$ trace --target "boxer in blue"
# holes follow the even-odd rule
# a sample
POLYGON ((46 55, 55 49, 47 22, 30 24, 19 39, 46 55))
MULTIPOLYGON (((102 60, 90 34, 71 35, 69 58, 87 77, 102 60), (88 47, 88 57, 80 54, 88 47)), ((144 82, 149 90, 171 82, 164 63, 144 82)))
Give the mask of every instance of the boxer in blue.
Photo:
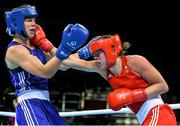
POLYGON ((7 28, 6 32, 12 37, 12 41, 8 45, 6 53, 5 60, 9 73, 10 73, 11 81, 14 87, 18 102, 16 109, 16 121, 18 125, 64 125, 64 121, 59 115, 57 111, 49 99, 48 84, 48 78, 51 78, 53 76, 63 63, 71 54, 71 52, 75 50, 85 43, 89 35, 89 31, 83 26, 77 23, 76 25, 70 24, 66 26, 62 34, 61 43, 57 49, 47 40, 45 34, 42 32, 38 32, 42 30, 40 26, 35 23, 37 15, 36 7, 28 5, 24 5, 5 12, 5 17, 7 28), (51 52, 53 52, 50 59, 46 59, 51 52))

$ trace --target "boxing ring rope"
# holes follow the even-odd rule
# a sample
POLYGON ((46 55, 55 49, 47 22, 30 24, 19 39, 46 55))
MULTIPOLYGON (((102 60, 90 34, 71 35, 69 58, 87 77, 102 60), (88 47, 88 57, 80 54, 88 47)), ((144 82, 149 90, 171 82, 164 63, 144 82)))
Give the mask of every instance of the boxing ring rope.
MULTIPOLYGON (((132 111, 130 109, 126 108, 122 108, 122 109, 118 111, 113 111, 112 109, 108 109, 92 110, 85 110, 81 111, 65 112, 59 112, 60 116, 63 117, 69 117, 76 116, 91 115, 96 115, 109 114, 113 114, 128 113, 132 113, 132 111)), ((0 111, 0 116, 15 117, 15 112, 8 112, 0 111)), ((175 103, 177 104, 169 104, 170 106, 173 110, 180 109, 180 103, 175 103)))

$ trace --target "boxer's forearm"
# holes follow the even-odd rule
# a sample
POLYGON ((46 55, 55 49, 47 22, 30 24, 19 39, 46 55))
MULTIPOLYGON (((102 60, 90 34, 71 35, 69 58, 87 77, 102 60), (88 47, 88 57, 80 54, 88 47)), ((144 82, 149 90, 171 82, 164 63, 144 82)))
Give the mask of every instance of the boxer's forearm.
POLYGON ((63 61, 62 63, 66 66, 69 66, 74 69, 88 72, 98 72, 96 64, 98 62, 95 60, 89 61, 78 59, 80 58, 77 58, 76 54, 71 54, 73 55, 70 55, 68 59, 63 61))

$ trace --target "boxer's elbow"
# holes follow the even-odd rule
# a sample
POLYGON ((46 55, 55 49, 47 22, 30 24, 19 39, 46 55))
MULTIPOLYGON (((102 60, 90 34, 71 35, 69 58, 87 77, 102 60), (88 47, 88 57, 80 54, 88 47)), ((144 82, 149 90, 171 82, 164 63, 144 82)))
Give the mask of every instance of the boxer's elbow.
POLYGON ((169 91, 169 87, 167 85, 164 89, 165 92, 168 92, 169 91))
POLYGON ((43 72, 43 77, 49 79, 51 79, 54 75, 56 73, 49 73, 45 72, 44 74, 43 72))
POLYGON ((54 74, 52 75, 46 75, 45 78, 50 79, 54 76, 54 74))
POLYGON ((165 81, 162 85, 163 85, 162 88, 163 92, 166 93, 169 91, 169 87, 165 81))

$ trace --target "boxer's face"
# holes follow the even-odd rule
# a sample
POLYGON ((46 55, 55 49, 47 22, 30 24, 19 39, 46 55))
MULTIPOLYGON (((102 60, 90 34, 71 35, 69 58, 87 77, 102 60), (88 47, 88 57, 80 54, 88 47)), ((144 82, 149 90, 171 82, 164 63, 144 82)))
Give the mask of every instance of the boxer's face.
POLYGON ((25 30, 29 38, 32 39, 34 37, 35 31, 35 18, 31 17, 33 18, 26 18, 24 22, 24 24, 25 30))
POLYGON ((107 60, 105 54, 102 52, 101 52, 96 55, 96 59, 99 61, 99 65, 101 69, 107 69, 107 60))
POLYGON ((115 75, 120 75, 122 71, 122 61, 121 56, 118 56, 116 59, 116 60, 115 64, 110 67, 109 70, 115 75))

